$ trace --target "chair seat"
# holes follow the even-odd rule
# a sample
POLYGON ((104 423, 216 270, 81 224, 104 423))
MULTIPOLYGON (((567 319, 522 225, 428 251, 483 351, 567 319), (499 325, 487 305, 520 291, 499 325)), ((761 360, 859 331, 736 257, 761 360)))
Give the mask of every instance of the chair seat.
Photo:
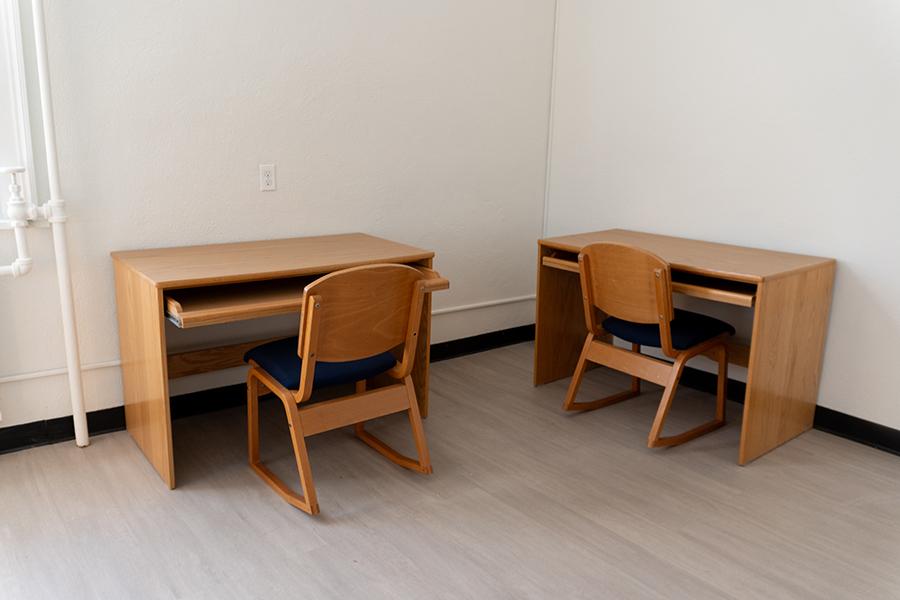
MULTIPOLYGON (((724 333, 734 334, 735 330, 733 326, 721 320, 705 315, 684 310, 675 309, 675 317, 671 322, 672 347, 678 350, 684 350, 724 333)), ((651 347, 661 347, 660 332, 659 325, 636 323, 612 317, 603 320, 602 326, 604 330, 619 338, 629 342, 651 347)))
MULTIPOLYGON (((298 337, 294 337, 263 344, 248 351, 243 357, 246 362, 253 361, 285 387, 291 391, 299 388, 302 361, 298 355, 298 337)), ((374 356, 348 362, 316 362, 313 385, 314 389, 363 380, 384 373, 395 366, 396 360, 389 351, 374 356)))

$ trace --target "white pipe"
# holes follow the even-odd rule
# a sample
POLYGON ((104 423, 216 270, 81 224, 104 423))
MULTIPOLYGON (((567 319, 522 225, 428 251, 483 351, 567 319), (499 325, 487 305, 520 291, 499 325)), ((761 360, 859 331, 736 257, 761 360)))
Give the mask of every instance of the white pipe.
POLYGON ((44 217, 50 222, 53 236, 62 318, 67 370, 77 447, 86 447, 89 443, 86 414, 84 406, 83 387, 72 286, 65 226, 66 220, 65 203, 61 196, 49 74, 49 66, 42 0, 32 0, 32 8, 43 127, 50 195, 50 201, 40 208, 44 217))
POLYGON ((14 232, 16 248, 16 257, 10 265, 0 266, 0 276, 6 276, 19 277, 27 274, 32 270, 33 261, 29 252, 26 230, 28 224, 29 209, 21 194, 22 188, 18 182, 17 175, 24 172, 24 168, 17 167, 13 168, 2 169, 1 173, 10 175, 11 181, 9 187, 10 197, 7 203, 7 213, 11 227, 14 232))

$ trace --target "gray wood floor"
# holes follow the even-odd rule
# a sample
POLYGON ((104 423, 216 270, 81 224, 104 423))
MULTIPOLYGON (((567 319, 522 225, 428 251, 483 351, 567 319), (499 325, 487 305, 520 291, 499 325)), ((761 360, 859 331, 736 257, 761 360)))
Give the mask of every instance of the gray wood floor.
MULTIPOLYGON (((736 466, 741 407, 732 404, 729 426, 679 448, 651 451, 644 444, 660 390, 651 386, 640 398, 593 413, 570 415, 560 411, 566 380, 536 389, 531 386, 531 343, 433 364, 432 413, 425 423, 436 473, 419 476, 390 464, 342 430, 310 439, 310 454, 323 514, 313 519, 284 503, 251 472, 245 461, 245 412, 234 409, 176 421, 175 437, 178 489, 168 491, 125 432, 95 437, 87 450, 66 443, 0 456, 0 596, 4 598, 273 598, 284 594, 298 598, 900 598, 900 458, 814 430, 745 468, 736 466)), ((283 476, 291 476, 291 452, 280 406, 263 403, 263 455, 283 476)), ((712 397, 683 388, 669 426, 687 426, 711 414, 712 397)), ((621 376, 597 369, 586 376, 584 397, 598 396, 626 385, 621 376)), ((371 427, 386 439, 412 451, 406 419, 392 416, 371 427)))

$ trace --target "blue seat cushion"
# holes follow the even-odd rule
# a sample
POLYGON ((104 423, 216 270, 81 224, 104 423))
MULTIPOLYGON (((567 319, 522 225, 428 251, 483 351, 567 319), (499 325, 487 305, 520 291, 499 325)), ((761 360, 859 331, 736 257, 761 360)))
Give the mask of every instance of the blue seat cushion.
MULTIPOLYGON (((684 310, 675 309, 675 317, 671 322, 672 345, 675 349, 682 350, 689 348, 723 333, 735 334, 735 329, 730 324, 709 316, 684 310)), ((602 322, 603 329, 615 336, 629 342, 651 347, 661 347, 659 324, 644 324, 627 321, 613 317, 609 317, 602 322)))
MULTIPOLYGON (((243 356, 246 362, 253 361, 274 378, 287 389, 294 390, 299 388, 302 361, 298 355, 298 338, 294 337, 263 344, 252 349, 243 356)), ((388 351, 377 355, 357 360, 344 362, 316 362, 313 385, 313 389, 363 380, 380 374, 394 367, 396 363, 394 356, 388 351)))

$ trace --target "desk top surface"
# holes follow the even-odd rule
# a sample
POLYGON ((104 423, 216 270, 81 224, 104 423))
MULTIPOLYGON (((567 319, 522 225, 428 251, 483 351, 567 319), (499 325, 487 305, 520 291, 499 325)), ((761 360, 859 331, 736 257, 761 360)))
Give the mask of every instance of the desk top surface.
POLYGON ((320 274, 354 266, 387 262, 407 263, 430 259, 434 256, 433 252, 361 233, 195 246, 113 252, 111 256, 162 288, 178 288, 320 274))
POLYGON ((540 243, 544 246, 570 252, 579 252, 586 245, 597 242, 614 242, 638 246, 656 254, 671 264, 672 268, 677 270, 741 281, 756 282, 793 272, 835 263, 834 259, 723 244, 619 229, 604 230, 542 239, 540 243))

